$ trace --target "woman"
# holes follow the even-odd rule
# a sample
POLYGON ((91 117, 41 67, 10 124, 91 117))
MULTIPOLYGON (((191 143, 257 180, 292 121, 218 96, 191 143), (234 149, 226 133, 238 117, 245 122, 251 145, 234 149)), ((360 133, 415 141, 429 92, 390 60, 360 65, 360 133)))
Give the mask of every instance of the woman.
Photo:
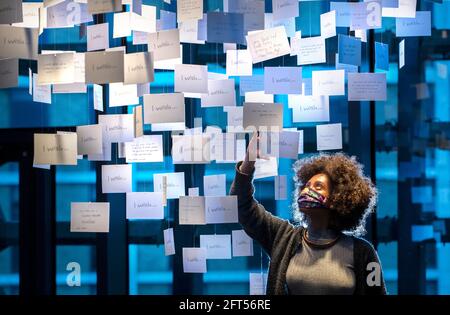
POLYGON ((254 188, 252 182, 255 162, 253 156, 261 157, 259 150, 254 150, 257 142, 254 136, 249 144, 245 160, 238 163, 230 194, 238 196, 239 221, 248 235, 259 242, 270 257, 270 264, 268 275, 267 294, 386 294, 381 267, 376 251, 370 243, 355 236, 363 234, 365 220, 374 207, 376 198, 376 189, 368 178, 363 175, 361 166, 356 160, 341 153, 330 155, 321 155, 297 161, 294 165, 296 187, 293 201, 294 218, 300 223, 296 227, 288 221, 274 216, 253 198, 254 188))

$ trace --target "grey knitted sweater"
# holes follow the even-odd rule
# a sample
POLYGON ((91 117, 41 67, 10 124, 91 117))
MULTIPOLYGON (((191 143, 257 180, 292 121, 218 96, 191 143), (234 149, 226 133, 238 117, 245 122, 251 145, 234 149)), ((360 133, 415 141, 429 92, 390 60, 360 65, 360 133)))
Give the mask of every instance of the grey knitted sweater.
MULTIPOLYGON (((287 220, 282 219, 273 215, 264 208, 261 204, 256 201, 254 197, 253 175, 247 175, 239 172, 240 161, 236 167, 236 174, 230 190, 230 195, 237 195, 238 199, 238 213, 239 221, 248 235, 259 243, 270 258, 270 264, 268 272, 267 295, 281 295, 288 294, 286 275, 289 264, 292 258, 301 244, 301 234, 304 227, 298 227, 293 225, 287 220)), ((380 281, 379 285, 369 285, 370 281, 367 280, 373 270, 368 267, 369 263, 374 262, 381 265, 377 253, 371 244, 364 239, 352 236, 353 240, 353 257, 355 277, 355 287, 354 294, 358 295, 367 294, 373 294, 377 295, 386 294, 386 290, 382 273, 380 275, 380 281)))

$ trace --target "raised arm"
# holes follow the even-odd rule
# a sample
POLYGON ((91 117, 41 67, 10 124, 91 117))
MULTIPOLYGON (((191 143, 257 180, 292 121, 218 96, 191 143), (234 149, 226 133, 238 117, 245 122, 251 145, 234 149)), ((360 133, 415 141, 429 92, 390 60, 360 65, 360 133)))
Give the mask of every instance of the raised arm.
POLYGON ((238 212, 239 222, 249 236, 259 242, 266 252, 271 255, 273 243, 277 233, 283 233, 288 229, 293 228, 289 222, 273 215, 264 208, 254 197, 254 193, 255 189, 253 183, 253 177, 255 161, 254 157, 259 156, 259 150, 256 149, 257 141, 257 137, 253 135, 248 147, 246 156, 244 161, 240 162, 236 165, 236 174, 230 190, 230 195, 237 195, 238 201, 238 212))

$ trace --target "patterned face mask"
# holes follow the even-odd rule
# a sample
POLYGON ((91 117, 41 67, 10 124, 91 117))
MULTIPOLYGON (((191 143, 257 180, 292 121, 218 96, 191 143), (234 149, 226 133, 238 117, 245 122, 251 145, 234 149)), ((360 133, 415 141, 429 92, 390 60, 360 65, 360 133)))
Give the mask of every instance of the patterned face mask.
POLYGON ((326 204, 327 198, 316 191, 310 188, 308 188, 305 192, 301 193, 297 201, 298 201, 299 208, 327 208, 326 204))

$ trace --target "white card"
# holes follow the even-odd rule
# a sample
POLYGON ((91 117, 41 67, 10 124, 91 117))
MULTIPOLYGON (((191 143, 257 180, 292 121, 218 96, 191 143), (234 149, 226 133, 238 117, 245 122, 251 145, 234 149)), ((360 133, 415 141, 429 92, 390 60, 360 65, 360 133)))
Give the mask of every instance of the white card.
POLYGON ((253 64, 251 55, 249 50, 227 50, 226 55, 226 72, 227 76, 251 76, 252 74, 253 64))
POLYGON ((208 94, 201 94, 201 107, 229 106, 236 106, 236 100, 235 83, 234 79, 228 79, 224 80, 208 80, 208 94))
POLYGON ((39 85, 37 84, 38 78, 38 74, 33 73, 33 89, 32 87, 33 93, 33 101, 36 102, 51 104, 52 98, 51 85, 47 84, 48 85, 39 85))
POLYGON ((113 38, 115 38, 126 37, 131 36, 132 27, 131 26, 131 12, 123 12, 119 13, 114 13, 113 18, 113 38))
POLYGON ((320 36, 315 37, 303 38, 299 39, 299 49, 297 53, 297 65, 304 65, 322 63, 326 63, 326 52, 325 39, 320 36))
POLYGON ((77 137, 76 133, 72 133, 68 134, 34 134, 34 163, 37 164, 66 165, 77 165, 77 137))
POLYGON ((103 135, 102 137, 103 129, 101 125, 97 124, 98 125, 93 125, 77 126, 76 132, 77 132, 78 155, 99 154, 103 154, 102 143, 103 135))
POLYGON ((206 249, 206 259, 231 259, 231 235, 219 235, 213 234, 215 235, 200 235, 200 247, 206 249))
POLYGON ((174 173, 159 173, 153 175, 154 191, 157 192, 164 192, 163 181, 164 175, 167 179, 167 184, 166 199, 177 199, 181 196, 185 196, 185 183, 184 172, 176 172, 174 173))
POLYGON ((233 256, 237 257, 248 256, 253 256, 253 239, 252 239, 246 234, 244 230, 233 230, 232 233, 232 242, 233 256))
POLYGON ((174 164, 197 164, 210 163, 210 136, 201 134, 191 134, 179 136, 172 135, 172 158, 174 164))
POLYGON ((287 198, 287 180, 286 175, 280 175, 275 177, 274 185, 275 193, 275 200, 286 200, 287 198))
POLYGON ((238 223, 238 209, 237 196, 221 196, 217 197, 209 196, 205 198, 205 205, 206 219, 206 223, 210 224, 225 223, 238 223))
POLYGON ((245 92, 245 103, 274 103, 274 95, 272 94, 267 94, 263 91, 253 91, 249 92, 245 92))
POLYGON ((153 82, 154 80, 154 67, 153 54, 148 52, 144 52, 140 53, 124 54, 124 84, 137 84, 153 82))
POLYGON ((312 93, 314 96, 331 95, 345 95, 345 70, 324 70, 322 71, 312 71, 312 93))
POLYGON ((109 23, 103 23, 101 24, 96 24, 87 26, 87 51, 103 50, 109 48, 109 23))
POLYGON ((154 66, 155 69, 166 70, 174 70, 176 65, 182 64, 183 48, 183 47, 181 44, 179 48, 180 52, 180 56, 179 58, 169 59, 165 60, 155 61, 154 66))
POLYGON ((416 10, 417 0, 398 0, 398 6, 393 8, 387 7, 383 7, 382 10, 382 16, 385 17, 394 17, 411 18, 415 18, 416 14, 416 10))
POLYGON ((126 193, 132 191, 132 166, 124 164, 125 165, 102 165, 102 193, 126 193))
POLYGON ((336 11, 334 10, 320 15, 321 36, 322 37, 326 39, 332 37, 336 36, 336 11))
POLYGON ((401 69, 405 64, 405 40, 403 39, 399 44, 399 69, 401 69))
POLYGON ((99 111, 103 112, 103 88, 101 85, 93 84, 93 97, 94 109, 99 111))
POLYGON ((183 251, 183 271, 186 273, 207 273, 206 260, 206 248, 183 248, 182 253, 183 251))
POLYGON ((119 82, 124 82, 124 54, 123 50, 118 50, 116 51, 109 51, 89 52, 85 54, 85 69, 86 83, 95 83, 99 84, 119 82))
POLYGON ((7 25, 0 25, 0 59, 10 58, 29 59, 33 60, 37 60, 38 52, 38 30, 36 29, 15 27, 7 25))
POLYGON ((283 105, 278 103, 244 103, 243 116, 243 128, 256 128, 259 130, 271 130, 276 129, 281 130, 283 126, 283 105))
POLYGON ((316 129, 317 151, 325 150, 337 150, 342 149, 342 127, 341 123, 336 123, 338 124, 333 124, 317 125, 316 129))
POLYGON ((98 123, 104 126, 104 135, 107 142, 113 143, 128 142, 133 141, 134 137, 134 114, 111 114, 109 115, 98 115, 98 123))
POLYGON ((180 42, 180 33, 178 29, 170 29, 172 30, 167 30, 149 34, 147 38, 148 50, 149 52, 153 52, 154 60, 158 61, 170 59, 180 58, 180 48, 179 50, 180 42))
POLYGON ((135 105, 139 103, 139 98, 137 95, 137 84, 126 84, 119 82, 115 83, 109 83, 109 107, 114 107, 131 105, 135 105))
POLYGON ((18 87, 19 65, 18 59, 2 59, 4 60, 0 60, 0 89, 14 87, 18 87))
POLYGON ((110 202, 71 202, 71 209, 70 232, 100 232, 107 233, 109 232, 110 210, 110 202))
POLYGON ((262 141, 269 133, 270 137, 270 141, 269 145, 270 151, 265 152, 263 148, 263 155, 269 155, 284 158, 297 159, 298 157, 299 133, 296 131, 280 131, 282 132, 262 133, 263 137, 262 141))
POLYGON ((125 154, 127 163, 146 162, 163 162, 163 140, 162 135, 146 135, 136 138, 131 142, 125 142, 125 154))
POLYGON ((185 108, 184 97, 182 93, 162 93, 160 94, 152 94, 144 95, 144 124, 167 123, 185 123, 185 108))
POLYGON ((177 3, 177 22, 180 22, 192 20, 198 20, 202 18, 203 16, 203 0, 178 0, 177 3))
POLYGON ((205 93, 208 93, 208 77, 207 66, 196 65, 188 64, 175 65, 175 82, 174 86, 175 92, 205 93))
POLYGON ((387 88, 386 77, 386 73, 348 73, 348 101, 386 101, 387 94, 386 90, 387 88))
POLYGON ((203 177, 204 189, 204 196, 225 196, 226 194, 226 174, 221 174, 217 175, 207 175, 203 177))
POLYGON ((173 228, 168 228, 163 231, 164 240, 164 244, 165 254, 166 256, 175 254, 175 245, 173 228))
POLYGON ((126 219, 164 219, 163 196, 161 192, 136 192, 132 193, 126 193, 126 219))
POLYGON ((288 95, 288 99, 289 105, 293 111, 292 121, 296 123, 311 122, 327 122, 330 120, 329 109, 329 96, 314 96, 292 95, 288 95))
POLYGON ((269 159, 256 159, 254 177, 254 179, 258 179, 263 178, 277 176, 278 174, 278 167, 277 158, 275 157, 269 157, 269 159))
POLYGON ((267 279, 268 273, 264 273, 260 272, 262 273, 250 273, 250 278, 249 282, 250 290, 250 295, 265 295, 266 293, 267 283, 267 279))
POLYGON ((278 27, 250 33, 247 37, 248 48, 252 57, 253 64, 271 59, 285 55, 290 54, 290 48, 286 32, 284 26, 278 26, 278 27))
POLYGON ((193 188, 188 188, 188 196, 199 196, 199 188, 197 187, 191 187, 193 188))
POLYGON ((89 13, 94 14, 105 13, 121 11, 122 7, 122 1, 120 0, 88 0, 88 9, 89 13))
POLYGON ((243 130, 243 108, 244 107, 241 106, 237 107, 225 107, 224 110, 227 114, 227 132, 242 132, 243 130))
POLYGON ((75 78, 74 57, 74 53, 61 53, 57 54, 50 54, 38 55, 38 85, 52 84, 56 84, 73 83, 75 78))
POLYGON ((179 201, 179 225, 202 225, 206 224, 205 213, 205 197, 201 196, 180 196, 179 201))
POLYGON ((273 17, 275 20, 291 18, 292 17, 297 17, 299 14, 299 1, 297 0, 272 0, 272 7, 273 17))
POLYGON ((34 28, 39 28, 39 9, 43 7, 42 1, 41 3, 22 3, 23 21, 23 22, 18 23, 14 23, 11 25, 15 27, 34 28))
POLYGON ((201 20, 187 20, 189 21, 185 21, 178 23, 179 35, 180 42, 184 43, 199 44, 205 44, 205 40, 199 40, 199 25, 201 20))

